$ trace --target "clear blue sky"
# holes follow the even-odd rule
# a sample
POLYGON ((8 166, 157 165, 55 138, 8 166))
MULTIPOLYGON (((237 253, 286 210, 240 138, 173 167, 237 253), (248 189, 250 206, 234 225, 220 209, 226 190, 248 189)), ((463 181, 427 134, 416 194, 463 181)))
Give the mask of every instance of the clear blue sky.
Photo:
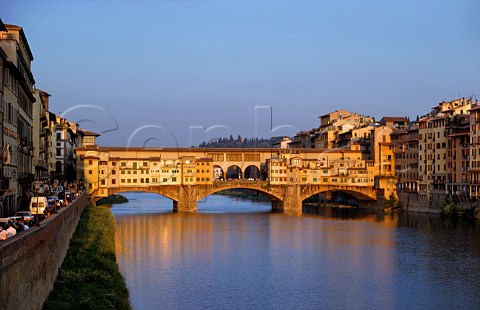
POLYGON ((82 127, 102 133, 101 143, 107 145, 188 146, 219 136, 240 135, 245 137, 287 135, 292 136, 296 130, 307 130, 319 125, 318 116, 337 109, 347 109, 379 119, 385 115, 408 116, 412 118, 426 113, 439 102, 460 97, 480 96, 480 4, 478 0, 362 1, 358 0, 274 1, 219 1, 186 0, 172 1, 52 1, 0 0, 0 16, 4 22, 23 27, 35 58, 32 67, 37 87, 51 94, 51 112, 66 113, 67 118, 80 122, 82 127))

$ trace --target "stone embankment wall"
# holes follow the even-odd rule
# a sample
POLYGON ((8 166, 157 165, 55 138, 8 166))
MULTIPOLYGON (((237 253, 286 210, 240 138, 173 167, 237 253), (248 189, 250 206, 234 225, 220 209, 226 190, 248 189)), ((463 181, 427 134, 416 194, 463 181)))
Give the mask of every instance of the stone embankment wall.
POLYGON ((72 236, 83 211, 87 203, 87 196, 85 192, 67 207, 60 209, 58 213, 42 221, 39 227, 32 227, 29 231, 18 234, 14 237, 0 242, 0 309, 42 309, 43 305, 52 289, 59 269, 65 256, 72 236))
MULTIPOLYGON (((431 194, 429 202, 423 201, 418 193, 414 192, 398 191, 399 204, 402 209, 406 211, 414 212, 429 213, 440 213, 440 206, 443 201, 447 198, 447 194, 431 194)), ((463 202, 459 202, 459 207, 463 209, 470 208, 473 206, 473 203, 465 201, 461 201, 463 202)))

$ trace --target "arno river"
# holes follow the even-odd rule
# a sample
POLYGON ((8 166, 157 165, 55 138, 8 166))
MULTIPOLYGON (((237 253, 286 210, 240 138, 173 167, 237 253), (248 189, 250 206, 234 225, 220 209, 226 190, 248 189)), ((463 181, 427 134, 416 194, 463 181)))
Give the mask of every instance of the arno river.
POLYGON ((116 222, 116 244, 117 260, 130 292, 131 303, 134 309, 383 309, 478 309, 480 304, 480 223, 443 220, 437 215, 413 214, 398 214, 391 216, 345 209, 323 209, 318 215, 288 216, 270 212, 270 204, 255 203, 222 196, 211 196, 199 204, 199 212, 195 214, 172 213, 172 201, 153 194, 127 193, 130 202, 112 207, 116 222))

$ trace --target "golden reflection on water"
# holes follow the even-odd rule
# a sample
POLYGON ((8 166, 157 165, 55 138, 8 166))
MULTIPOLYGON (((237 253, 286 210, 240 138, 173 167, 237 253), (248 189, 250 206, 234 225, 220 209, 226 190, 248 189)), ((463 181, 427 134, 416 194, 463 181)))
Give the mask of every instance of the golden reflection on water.
MULTIPOLYGON (((394 271, 395 257, 395 227, 395 221, 388 219, 381 223, 386 229, 372 229, 378 222, 374 216, 365 217, 354 225, 348 225, 348 221, 325 221, 318 218, 284 216, 280 214, 251 214, 247 215, 201 214, 167 213, 168 214, 134 215, 117 218, 116 237, 117 255, 122 261, 123 272, 129 274, 145 274, 145 268, 160 268, 167 271, 177 268, 179 264, 188 268, 194 264, 200 268, 204 262, 228 260, 233 247, 263 240, 259 244, 268 248, 268 266, 274 270, 284 270, 293 274, 308 274, 310 269, 324 274, 324 280, 334 287, 340 288, 345 285, 344 280, 359 282, 371 277, 374 281, 386 281, 394 271), (302 256, 307 255, 316 256, 319 251, 323 259, 317 264, 302 256), (338 268, 346 276, 334 277, 324 269, 334 270, 338 268), (290 257, 289 261, 285 262, 284 257, 290 257), (253 225, 248 221, 259 221, 253 225)), ((386 298, 394 297, 395 290, 385 288, 382 295, 386 298)), ((245 255, 245 259, 251 259, 250 254, 241 252, 237 255, 245 255)))
POLYGON ((148 309, 162 307, 180 309, 205 308, 234 308, 240 305, 262 305, 266 308, 303 308, 307 307, 336 308, 401 308, 413 301, 416 305, 453 304, 450 297, 441 295, 446 286, 460 296, 470 296, 474 290, 468 283, 474 283, 477 274, 463 272, 464 263, 470 264, 473 271, 477 266, 476 257, 480 257, 480 238, 465 238, 472 234, 479 235, 478 227, 452 228, 455 222, 442 221, 427 215, 355 213, 350 214, 345 210, 319 210, 320 214, 295 216, 272 213, 198 213, 116 214, 116 241, 117 260, 129 287, 133 308, 148 309), (425 304, 419 296, 426 296, 430 299, 425 304), (455 256, 457 264, 449 264, 455 256))

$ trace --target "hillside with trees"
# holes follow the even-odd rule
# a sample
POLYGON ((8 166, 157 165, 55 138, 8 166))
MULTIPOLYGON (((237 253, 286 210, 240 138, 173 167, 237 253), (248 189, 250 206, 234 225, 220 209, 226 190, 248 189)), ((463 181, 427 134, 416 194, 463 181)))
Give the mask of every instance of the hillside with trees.
POLYGON ((219 138, 213 139, 207 142, 202 142, 199 146, 199 148, 271 148, 276 143, 282 141, 282 137, 273 137, 268 139, 262 138, 243 138, 239 135, 236 139, 231 134, 229 138, 219 138))

